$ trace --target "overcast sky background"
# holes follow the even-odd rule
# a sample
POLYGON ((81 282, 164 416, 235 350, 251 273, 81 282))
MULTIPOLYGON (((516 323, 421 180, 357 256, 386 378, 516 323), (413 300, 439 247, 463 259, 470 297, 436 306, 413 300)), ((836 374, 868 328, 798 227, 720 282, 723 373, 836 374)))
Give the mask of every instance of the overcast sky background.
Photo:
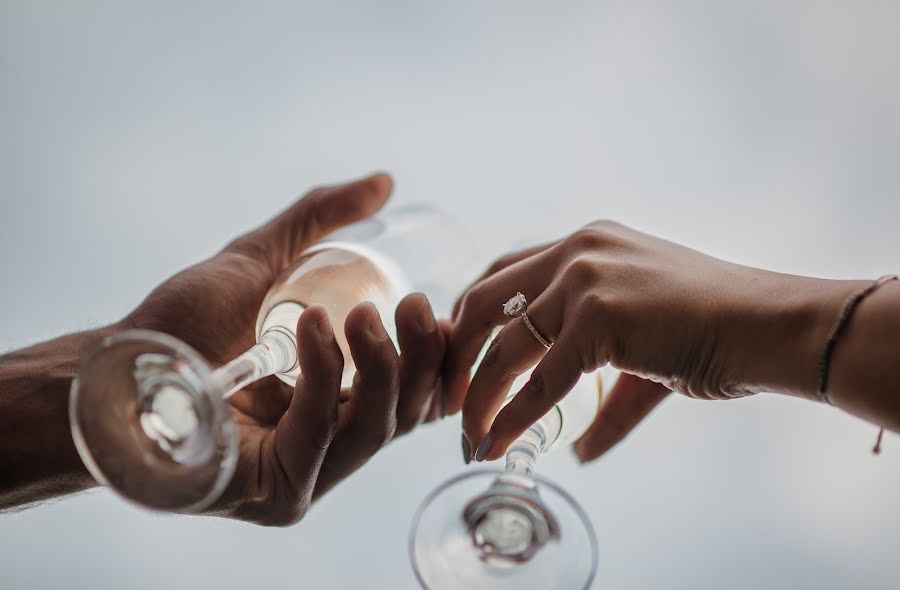
MULTIPOLYGON (((886 0, 699 0, 359 2, 59 2, 1 0, 0 22, 0 348, 8 349, 119 319, 162 279, 217 250, 237 233, 262 221, 314 185, 387 168, 397 181, 394 203, 433 203, 466 220, 489 258, 503 249, 566 233, 595 218, 613 218, 731 260, 795 273, 860 278, 900 271, 900 35, 900 4, 886 0)), ((793 399, 761 396, 728 404, 671 398, 628 440, 595 465, 580 468, 566 450, 541 461, 539 469, 578 497, 596 525, 601 549, 597 589, 896 588, 900 582, 900 440, 889 434, 879 459, 869 453, 877 429, 833 410, 793 399)), ((397 441, 321 501, 299 525, 276 531, 224 520, 149 515, 100 490, 0 518, 0 585, 4 588, 416 588, 406 555, 407 528, 417 504, 436 484, 461 470, 458 418, 454 418, 397 441)))

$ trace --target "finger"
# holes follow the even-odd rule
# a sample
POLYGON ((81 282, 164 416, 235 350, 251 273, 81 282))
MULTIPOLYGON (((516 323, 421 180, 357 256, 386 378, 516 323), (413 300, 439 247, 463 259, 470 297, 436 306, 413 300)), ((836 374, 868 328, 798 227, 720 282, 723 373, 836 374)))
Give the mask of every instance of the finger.
MULTIPOLYGON (((508 254, 496 260, 487 268, 485 272, 472 282, 466 290, 467 291, 476 284, 491 276, 513 264, 537 254, 546 250, 558 242, 552 242, 534 246, 508 254)), ((455 301, 453 312, 451 317, 455 320, 461 307, 463 298, 462 296, 455 301)))
POLYGON ((574 445, 574 451, 582 462, 587 462, 598 458, 622 440, 661 402, 672 392, 660 384, 628 374, 622 374, 602 405, 590 427, 574 445))
POLYGON ((298 351, 301 374, 296 384, 290 405, 274 430, 274 451, 276 459, 289 481, 292 490, 299 500, 310 498, 322 463, 336 430, 338 414, 338 404, 343 366, 343 356, 336 342, 326 310, 319 306, 311 306, 301 315, 297 330, 298 341, 304 342, 298 351))
POLYGON ((395 311, 398 339, 400 348, 399 395, 396 414, 397 418, 396 434, 405 434, 422 421, 430 407, 444 353, 444 339, 427 298, 422 294, 411 294, 402 300, 395 311))
POLYGON ((454 414, 462 408, 469 380, 470 371, 486 341, 495 327, 506 323, 511 319, 503 313, 503 304, 518 292, 523 293, 528 301, 533 301, 542 293, 553 278, 558 262, 557 249, 551 248, 535 256, 520 261, 511 265, 473 286, 464 297, 450 341, 444 371, 444 394, 447 414, 454 414))
MULTIPOLYGON (((503 328, 492 341, 478 367, 466 394, 463 407, 463 430, 472 449, 477 449, 480 442, 489 429, 516 378, 532 368, 548 351, 535 337, 520 316, 503 328)), ((533 326, 545 339, 554 340, 560 329, 564 300, 558 289, 554 288, 544 293, 528 308, 527 313, 533 326)))
MULTIPOLYGON (((446 409, 444 397, 444 385, 442 377, 439 373, 434 392, 431 399, 430 408, 426 414, 424 422, 428 423, 440 418, 446 417, 446 409)), ((452 330, 452 325, 449 320, 438 320, 438 326, 440 331, 446 348, 446 344, 449 340, 452 330)))
POLYGON ((321 472, 315 494, 319 495, 366 462, 378 450, 392 438, 396 424, 396 411, 399 387, 399 357, 374 305, 370 303, 362 303, 351 310, 345 323, 345 331, 351 354, 357 370, 349 400, 345 403, 336 434, 321 472))
POLYGON ((439 383, 431 398, 429 404, 428 409, 423 420, 424 423, 430 423, 442 417, 442 411, 441 390, 439 383))
POLYGON ((376 173, 361 179, 344 184, 319 188, 312 191, 269 222, 232 242, 226 249, 250 252, 255 255, 264 256, 278 265, 286 265, 309 246, 325 237, 329 233, 341 227, 367 218, 382 207, 391 193, 393 182, 388 174, 376 173))
POLYGON ((577 325, 574 321, 565 326, 557 341, 533 370, 528 381, 508 404, 500 411, 486 435, 482 438, 476 453, 476 460, 492 460, 503 456, 509 445, 532 425, 553 408, 556 403, 568 394, 585 372, 576 341, 577 325))

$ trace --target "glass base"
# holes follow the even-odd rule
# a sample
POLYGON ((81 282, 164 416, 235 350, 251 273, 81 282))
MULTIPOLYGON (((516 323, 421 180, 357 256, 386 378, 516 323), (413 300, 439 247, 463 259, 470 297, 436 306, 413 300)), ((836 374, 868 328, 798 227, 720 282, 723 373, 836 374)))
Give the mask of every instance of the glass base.
POLYGON ((589 520, 574 500, 556 485, 542 478, 480 469, 452 479, 433 492, 425 501, 414 518, 410 536, 410 556, 419 582, 428 590, 465 589, 519 590, 529 588, 570 590, 588 588, 595 575, 597 563, 597 542, 589 520))
POLYGON ((73 384, 70 399, 70 420, 76 447, 86 466, 97 481, 112 488, 122 496, 145 507, 173 512, 196 512, 204 509, 219 497, 233 475, 237 454, 237 437, 230 411, 213 384, 211 370, 195 351, 177 339, 156 332, 135 330, 116 335, 106 340, 86 357, 73 384))

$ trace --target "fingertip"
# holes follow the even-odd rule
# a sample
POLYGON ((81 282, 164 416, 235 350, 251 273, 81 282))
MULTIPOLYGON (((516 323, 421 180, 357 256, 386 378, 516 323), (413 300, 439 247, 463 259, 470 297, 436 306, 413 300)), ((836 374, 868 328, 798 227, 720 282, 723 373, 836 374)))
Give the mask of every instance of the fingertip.
POLYGON ((345 331, 351 355, 360 374, 371 373, 375 376, 383 376, 389 373, 393 375, 399 369, 399 356, 392 340, 382 322, 381 317, 376 307, 370 301, 355 306, 348 315, 345 325, 345 331))
POLYGON ((579 442, 581 441, 577 441, 572 447, 573 454, 578 462, 581 464, 586 464, 592 461, 594 457, 590 457, 587 451, 584 447, 585 446, 579 442))
POLYGON ((363 205, 368 214, 373 213, 381 208, 391 195, 394 184, 392 177, 387 173, 383 171, 377 171, 355 181, 350 184, 351 190, 364 201, 363 205))
POLYGON ((298 339, 302 341, 306 340, 309 336, 320 337, 328 337, 332 332, 330 319, 326 307, 319 305, 313 305, 303 310, 298 320, 297 331, 298 339))
POLYGON ((438 324, 429 301, 427 297, 422 293, 417 292, 408 295, 399 303, 395 312, 395 318, 398 329, 404 331, 413 330, 422 334, 430 334, 434 332, 438 329, 438 324))
POLYGON ((383 341, 389 341, 389 337, 380 314, 376 307, 372 305, 373 312, 371 315, 367 326, 368 334, 371 338, 378 342, 383 341))
POLYGON ((358 304, 351 309, 346 318, 344 324, 344 328, 345 332, 349 338, 358 338, 364 334, 368 329, 370 325, 376 318, 380 321, 380 317, 377 309, 373 303, 367 301, 358 304))
POLYGON ((365 178, 364 181, 370 184, 373 192, 377 195, 382 195, 386 198, 392 192, 394 185, 393 177, 387 172, 382 170, 379 170, 372 173, 365 178))

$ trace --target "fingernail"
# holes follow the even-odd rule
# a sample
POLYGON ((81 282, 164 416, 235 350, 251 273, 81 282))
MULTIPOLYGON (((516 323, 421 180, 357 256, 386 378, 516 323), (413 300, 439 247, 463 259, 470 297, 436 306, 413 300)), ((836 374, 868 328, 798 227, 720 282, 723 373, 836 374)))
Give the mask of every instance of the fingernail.
POLYGON ((577 447, 573 445, 572 449, 575 456, 579 463, 583 464, 587 462, 588 461, 584 458, 583 458, 577 447))
POLYGON ((330 341, 333 337, 333 331, 331 323, 327 317, 317 322, 316 327, 319 335, 322 341, 330 341))
POLYGON ((417 320, 420 328, 424 333, 429 334, 435 330, 437 326, 430 304, 427 299, 424 299, 424 304, 420 310, 417 320))
POLYGON ((464 463, 467 465, 471 462, 472 459, 471 448, 470 444, 464 432, 461 436, 461 443, 464 463))
POLYGON ((377 315, 369 324, 369 330, 372 335, 379 340, 388 337, 387 333, 380 319, 377 315))
POLYGON ((493 437, 489 432, 482 440, 479 444, 476 450, 475 455, 475 461, 479 462, 483 461, 490 451, 493 443, 493 437))

